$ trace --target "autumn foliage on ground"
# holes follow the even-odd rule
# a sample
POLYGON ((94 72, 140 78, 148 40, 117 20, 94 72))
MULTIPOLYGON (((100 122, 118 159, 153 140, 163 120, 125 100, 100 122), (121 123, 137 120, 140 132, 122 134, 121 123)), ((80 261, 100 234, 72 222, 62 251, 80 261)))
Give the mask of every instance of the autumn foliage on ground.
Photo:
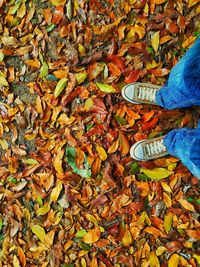
POLYGON ((148 162, 137 162, 130 158, 129 151, 131 145, 140 140, 164 135, 173 128, 196 127, 200 113, 199 108, 168 111, 156 106, 132 105, 122 100, 120 91, 124 85, 137 81, 149 82, 159 85, 164 84, 171 69, 194 42, 200 31, 200 9, 199 0, 149 0, 126 0, 122 1, 108 0, 51 0, 11 1, 0 0, 0 197, 0 266, 60 267, 119 267, 130 266, 153 267, 200 266, 199 182, 179 160, 171 156, 148 162))

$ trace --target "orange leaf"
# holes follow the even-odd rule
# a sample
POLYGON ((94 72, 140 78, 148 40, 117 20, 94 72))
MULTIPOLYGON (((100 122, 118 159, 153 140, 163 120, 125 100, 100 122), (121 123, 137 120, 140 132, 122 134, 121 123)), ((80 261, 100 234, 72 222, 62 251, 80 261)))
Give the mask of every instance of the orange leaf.
POLYGON ((120 132, 119 136, 120 138, 120 149, 122 154, 125 155, 123 154, 128 154, 130 149, 130 147, 127 137, 123 134, 125 133, 120 132))
POLYGON ((101 161, 100 157, 97 157, 94 161, 92 165, 91 169, 93 176, 97 176, 97 175, 100 171, 101 165, 101 161))
POLYGON ((153 111, 152 111, 145 113, 142 117, 143 121, 146 122, 150 120, 154 114, 156 112, 153 111))
POLYGON ((200 240, 200 230, 188 230, 186 231, 189 236, 195 239, 200 240))
POLYGON ((153 227, 146 227, 144 230, 144 232, 146 232, 153 235, 157 237, 164 237, 164 234, 159 230, 153 227))
POLYGON ((98 239, 99 241, 100 235, 100 228, 98 227, 93 228, 95 229, 90 230, 85 234, 83 238, 83 242, 87 243, 88 244, 92 244, 96 242, 98 239))
POLYGON ((31 67, 39 69, 40 67, 40 61, 36 58, 32 60, 27 60, 26 59, 25 64, 31 67))

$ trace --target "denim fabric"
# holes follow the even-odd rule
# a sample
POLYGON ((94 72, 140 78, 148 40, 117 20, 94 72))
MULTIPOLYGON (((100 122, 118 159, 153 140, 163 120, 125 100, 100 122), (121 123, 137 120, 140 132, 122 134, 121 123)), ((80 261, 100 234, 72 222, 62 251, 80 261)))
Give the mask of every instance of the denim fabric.
POLYGON ((156 101, 159 105, 163 107, 171 110, 171 109, 187 107, 194 105, 200 106, 200 36, 194 44, 186 53, 180 60, 172 69, 169 75, 168 81, 166 83, 159 91, 156 96, 156 101))
POLYGON ((198 129, 191 129, 185 128, 179 129, 175 129, 169 132, 164 139, 164 143, 168 150, 170 154, 174 156, 179 158, 186 167, 190 170, 193 175, 200 179, 200 127, 196 128, 198 129))

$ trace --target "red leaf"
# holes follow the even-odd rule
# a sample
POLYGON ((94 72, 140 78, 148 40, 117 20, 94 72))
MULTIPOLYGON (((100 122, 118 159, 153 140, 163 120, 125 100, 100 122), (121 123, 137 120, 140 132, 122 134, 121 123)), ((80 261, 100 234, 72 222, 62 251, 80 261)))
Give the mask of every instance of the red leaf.
POLYGON ((152 119, 148 122, 147 122, 141 127, 142 131, 148 131, 154 128, 158 122, 158 118, 154 118, 152 119))
POLYGON ((108 60, 110 60, 115 64, 118 66, 121 71, 125 70, 125 64, 123 59, 116 55, 108 55, 108 60))
POLYGON ((140 75, 140 72, 142 71, 138 70, 132 70, 128 76, 128 77, 125 78, 125 82, 128 83, 132 83, 137 81, 140 75))

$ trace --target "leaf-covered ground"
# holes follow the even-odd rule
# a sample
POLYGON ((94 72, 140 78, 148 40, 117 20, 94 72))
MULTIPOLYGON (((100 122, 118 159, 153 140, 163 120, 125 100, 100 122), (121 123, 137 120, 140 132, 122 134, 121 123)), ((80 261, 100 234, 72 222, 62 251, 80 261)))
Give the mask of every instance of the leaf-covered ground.
POLYGON ((198 181, 177 158, 168 157, 145 163, 133 161, 129 155, 129 147, 138 140, 164 135, 173 128, 196 127, 200 114, 200 109, 196 107, 188 109, 169 111, 153 106, 129 104, 122 99, 120 91, 125 84, 136 81, 149 82, 160 85, 164 84, 171 69, 200 34, 200 9, 199 0, 149 0, 88 0, 29 0, 0 0, 0 190, 0 266, 80 267, 122 267, 129 266, 153 267, 200 266, 200 228, 199 217, 200 205, 198 181))

